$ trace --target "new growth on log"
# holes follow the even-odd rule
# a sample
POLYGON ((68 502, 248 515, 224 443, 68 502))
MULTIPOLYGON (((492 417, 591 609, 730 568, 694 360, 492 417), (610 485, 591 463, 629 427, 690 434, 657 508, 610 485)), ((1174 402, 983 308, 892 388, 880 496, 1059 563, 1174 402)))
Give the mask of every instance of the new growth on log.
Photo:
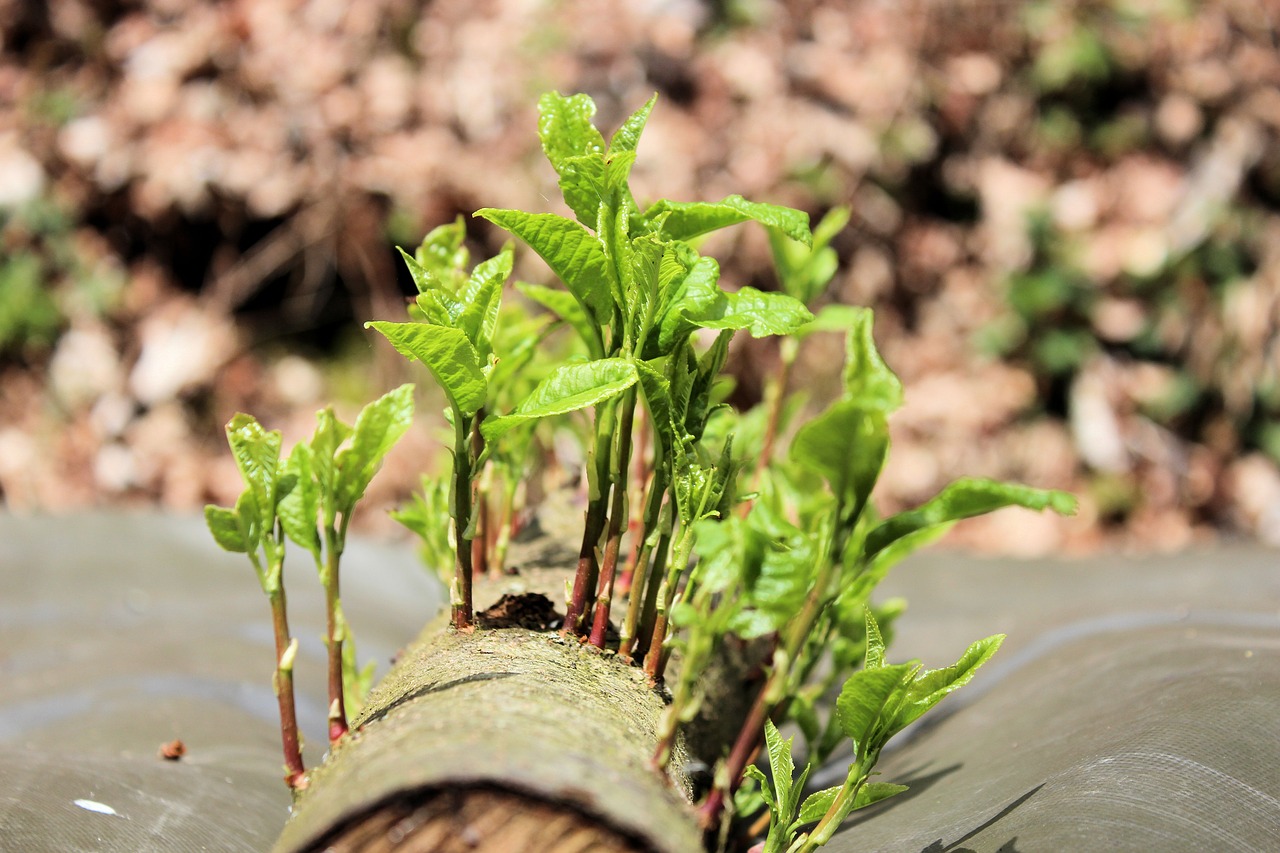
MULTIPOLYGON (((534 843, 514 821, 457 818, 516 798, 530 809, 563 808, 567 827, 594 826, 628 850, 743 849, 761 838, 768 852, 809 851, 825 843, 850 812, 903 790, 871 779, 881 750, 891 737, 969 680, 1000 644, 1000 634, 976 642, 953 665, 927 670, 917 662, 888 664, 884 647, 902 603, 873 603, 872 592, 894 564, 959 520, 1009 505, 1073 512, 1070 495, 985 480, 959 480, 918 508, 881 519, 870 497, 889 450, 888 417, 902 403, 902 386, 876 350, 869 309, 823 303, 837 264, 830 243, 848 219, 847 209, 832 209, 813 229, 805 212, 731 195, 717 202, 636 202, 628 180, 655 98, 639 108, 607 141, 591 122, 596 108, 588 96, 551 93, 541 98, 538 133, 571 215, 486 208, 475 214, 509 233, 541 257, 557 281, 513 284, 523 299, 502 300, 515 260, 512 245, 472 268, 462 220, 434 229, 405 260, 418 290, 407 320, 368 323, 405 356, 424 365, 444 393, 454 438, 448 475, 424 478, 424 493, 396 516, 419 534, 431 563, 447 570, 452 602, 447 628, 429 628, 378 689, 347 735, 337 730, 329 761, 314 774, 279 849, 387 849, 393 835, 418 838, 410 849, 447 849, 451 833, 496 831, 508 850, 555 850, 555 840, 534 843), (718 263, 697 249, 704 234, 741 224, 767 229, 780 290, 721 286, 718 263), (792 423, 802 405, 789 386, 796 355, 808 335, 836 333, 846 342, 840 395, 802 423, 792 423), (780 339, 781 365, 757 408, 740 412, 724 404, 730 382, 721 375, 738 332, 780 339), (550 587, 512 540, 520 520, 533 517, 568 558, 550 587), (845 783, 825 791, 805 791, 806 774, 847 741, 853 748, 845 783), (477 609, 477 589, 487 582, 519 592, 494 606, 542 613, 534 626, 477 609), (792 743, 777 732, 787 722, 798 731, 807 768, 793 779, 792 743), (575 434, 583 470, 566 472, 554 452, 575 434), (571 535, 548 519, 577 513, 582 523, 571 535), (767 778, 754 764, 763 747, 772 772, 767 778), (557 473, 582 491, 546 485, 557 473), (531 599, 535 575, 550 599, 531 599)), ((325 578, 318 541, 282 530, 314 554, 325 578)))

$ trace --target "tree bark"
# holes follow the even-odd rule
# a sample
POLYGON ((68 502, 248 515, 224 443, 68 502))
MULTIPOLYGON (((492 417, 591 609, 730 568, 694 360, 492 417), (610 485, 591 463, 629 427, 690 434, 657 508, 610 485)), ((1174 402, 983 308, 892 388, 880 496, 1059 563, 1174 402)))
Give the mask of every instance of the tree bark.
MULTIPOLYGON (((427 628, 378 686, 324 764, 313 771, 276 846, 276 853, 315 851, 467 851, 471 853, 692 853, 701 849, 701 836, 690 800, 695 793, 685 768, 698 766, 681 739, 666 777, 648 767, 666 697, 639 669, 557 630, 558 615, 550 601, 562 598, 574 556, 568 528, 539 514, 546 533, 530 542, 513 543, 512 560, 520 574, 476 586, 479 602, 506 596, 478 615, 474 632, 456 631, 444 616, 427 628)), ((697 758, 710 766, 732 734, 731 726, 702 739, 697 758)), ((566 517, 582 517, 566 506, 566 517)))

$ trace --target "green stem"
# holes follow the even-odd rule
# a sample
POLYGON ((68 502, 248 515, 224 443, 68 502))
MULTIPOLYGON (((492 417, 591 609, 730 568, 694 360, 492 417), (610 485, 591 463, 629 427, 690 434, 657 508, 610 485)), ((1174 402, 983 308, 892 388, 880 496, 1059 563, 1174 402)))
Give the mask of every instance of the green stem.
POLYGON ((610 474, 612 497, 604 557, 601 567, 590 643, 601 650, 605 645, 623 527, 628 515, 627 477, 630 461, 632 434, 637 397, 634 386, 625 393, 621 406, 617 410, 619 414, 612 454, 610 474))
MULTIPOLYGON (((489 538, 489 517, 487 477, 482 474, 473 478, 473 496, 476 518, 476 523, 472 543, 472 569, 474 574, 484 576, 488 574, 489 538)), ((479 428, 484 416, 483 407, 472 421, 470 452, 472 460, 480 460, 484 450, 484 440, 479 428)))
POLYGON ((645 668, 651 679, 656 682, 663 678, 669 657, 668 651, 664 646, 668 631, 669 612, 674 602, 680 575, 687 567, 694 542, 693 530, 692 526, 684 526, 682 530, 671 562, 663 578, 657 604, 658 613, 645 662, 645 668))
POLYGON ((472 590, 473 574, 471 540, 468 534, 472 507, 470 437, 467 421, 456 408, 454 412, 455 436, 454 473, 454 518, 457 547, 454 586, 451 597, 452 607, 452 625, 459 630, 471 630, 473 623, 473 597, 472 590))
POLYGON ((650 570, 650 558, 653 552, 652 534, 659 524, 666 490, 665 477, 660 476, 663 469, 655 466, 653 475, 650 480, 641 522, 635 534, 637 547, 629 594, 628 610, 620 631, 619 655, 632 656, 643 609, 646 604, 652 607, 656 604, 657 583, 651 580, 655 575, 650 570))
POLYGON ((342 651, 345 635, 342 624, 339 582, 339 565, 340 551, 337 540, 337 532, 330 526, 325 529, 326 561, 323 575, 326 605, 326 642, 327 650, 329 705, 328 714, 328 736, 331 743, 335 742, 348 732, 345 707, 342 658, 342 651))
POLYGON ((869 777, 870 769, 875 763, 874 757, 868 757, 858 762, 851 772, 824 816, 804 840, 795 853, 810 853, 829 842, 836 831, 853 809, 857 796, 869 777))
POLYGON ((597 547, 606 524, 610 493, 609 463, 611 458, 613 425, 611 406, 607 402, 596 409, 595 441, 589 465, 595 466, 590 476, 592 491, 588 504, 582 541, 570 599, 568 603, 563 631, 568 634, 580 634, 589 599, 594 593, 599 573, 597 547))

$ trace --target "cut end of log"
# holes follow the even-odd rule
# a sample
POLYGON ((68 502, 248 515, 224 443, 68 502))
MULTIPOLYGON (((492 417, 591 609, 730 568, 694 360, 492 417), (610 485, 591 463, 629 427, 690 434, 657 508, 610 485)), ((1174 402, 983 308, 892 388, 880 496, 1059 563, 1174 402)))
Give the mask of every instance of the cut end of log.
POLYGON ((382 853, 389 850, 398 853, 655 853, 652 847, 639 840, 629 838, 572 807, 490 787, 475 787, 422 792, 415 796, 401 795, 335 829, 310 849, 319 853, 382 853))

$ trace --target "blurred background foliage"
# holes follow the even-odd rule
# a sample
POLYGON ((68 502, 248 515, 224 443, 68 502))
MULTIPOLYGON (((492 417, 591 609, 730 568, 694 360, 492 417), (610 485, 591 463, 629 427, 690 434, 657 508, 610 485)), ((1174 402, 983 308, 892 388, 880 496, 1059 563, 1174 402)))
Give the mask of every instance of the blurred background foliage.
MULTIPOLYGON (((880 498, 888 509, 921 500, 958 474, 990 475, 1078 491, 1085 509, 1074 521, 999 514, 956 531, 953 541, 990 551, 1030 554, 1113 545, 1168 549, 1226 534, 1280 542, 1280 68, 1276 4, 1251 0, 902 0, 545 0, 201 0, 0 0, 0 496, 14 510, 153 503, 180 511, 233 498, 238 481, 222 446, 221 423, 243 409, 299 438, 326 399, 353 408, 402 377, 404 368, 359 331, 365 318, 399 318, 411 287, 393 246, 414 246, 428 229, 485 205, 553 210, 554 176, 536 148, 535 99, 545 89, 590 92, 608 129, 655 91, 661 93, 634 176, 642 194, 688 200, 739 194, 822 213, 847 203, 853 218, 832 244, 842 262, 829 299, 876 308, 880 345, 908 388, 880 498)), ((425 425, 404 442, 371 494, 371 527, 407 496, 439 448, 425 425)), ((776 288, 765 235, 743 228, 717 239, 727 284, 776 288)), ((768 342, 746 342, 735 359, 736 403, 754 403, 778 355, 768 342)), ((806 341, 796 370, 799 382, 820 397, 840 343, 806 341)), ((474 253, 495 252, 503 236, 467 218, 474 253)), ((517 277, 544 279, 534 259, 520 257, 517 277)))

